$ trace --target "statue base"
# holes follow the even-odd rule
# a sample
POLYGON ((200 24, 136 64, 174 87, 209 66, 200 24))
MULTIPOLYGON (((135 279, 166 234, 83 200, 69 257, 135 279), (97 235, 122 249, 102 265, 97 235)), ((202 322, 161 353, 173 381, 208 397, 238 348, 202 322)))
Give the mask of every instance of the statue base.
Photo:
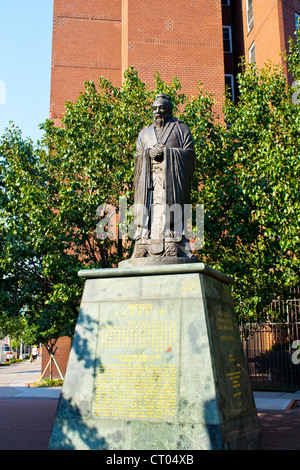
POLYGON ((156 266, 165 266, 192 263, 199 263, 199 259, 195 257, 191 258, 169 257, 158 257, 150 256, 152 257, 138 258, 133 257, 127 260, 121 261, 118 265, 119 268, 139 267, 156 266))
POLYGON ((79 316, 50 442, 49 449, 72 450, 214 450, 236 450, 261 449, 261 437, 256 410, 237 325, 235 320, 230 292, 231 279, 201 263, 80 271, 79 275, 86 278, 79 316))
POLYGON ((160 265, 164 265, 190 263, 199 263, 199 259, 192 254, 189 240, 183 237, 177 239, 173 237, 169 238, 156 239, 158 240, 140 238, 135 241, 133 253, 130 259, 122 261, 118 264, 118 268, 129 267, 160 265))

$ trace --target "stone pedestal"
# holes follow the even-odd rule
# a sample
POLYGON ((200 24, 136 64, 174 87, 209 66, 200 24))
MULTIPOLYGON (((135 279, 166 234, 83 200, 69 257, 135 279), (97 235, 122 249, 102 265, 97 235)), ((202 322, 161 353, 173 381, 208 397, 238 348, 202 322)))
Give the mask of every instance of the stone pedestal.
POLYGON ((50 443, 49 449, 147 450, 261 449, 261 438, 254 401, 230 294, 230 278, 200 263, 83 271, 79 273, 86 281, 77 325, 50 443))

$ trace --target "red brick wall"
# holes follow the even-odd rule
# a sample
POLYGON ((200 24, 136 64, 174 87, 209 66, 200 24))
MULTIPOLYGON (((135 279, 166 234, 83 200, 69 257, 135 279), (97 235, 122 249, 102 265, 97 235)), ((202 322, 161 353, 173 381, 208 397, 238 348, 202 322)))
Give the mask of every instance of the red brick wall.
POLYGON ((149 85, 153 85, 153 75, 156 70, 160 72, 163 80, 171 81, 175 75, 180 80, 184 92, 191 94, 196 92, 197 82, 201 81, 206 91, 214 94, 220 104, 224 91, 224 64, 222 26, 222 15, 221 0, 165 0, 159 3, 152 0, 143 0, 143 9, 140 0, 123 0, 123 5, 128 5, 128 65, 134 65, 142 79, 149 85))
POLYGON ((231 8, 221 7, 221 0, 84 0, 54 0, 54 16, 50 116, 58 123, 63 112, 66 99, 74 101, 84 89, 84 81, 91 80, 97 82, 101 75, 110 79, 114 85, 121 86, 123 70, 133 64, 143 80, 149 85, 153 85, 153 75, 156 70, 160 72, 164 80, 171 81, 174 76, 178 77, 186 94, 195 93, 197 81, 202 82, 206 91, 214 94, 219 104, 218 112, 223 99, 224 85, 224 61, 226 73, 237 72, 236 66, 243 54, 248 61, 248 50, 255 39, 257 64, 261 67, 268 59, 275 63, 284 64, 280 53, 287 48, 288 37, 293 35, 295 23, 294 14, 296 10, 300 14, 300 0, 253 0, 254 27, 248 34, 246 18, 246 0, 231 0, 231 8), (224 24, 232 26, 234 57, 223 53, 222 26, 222 12, 224 24))
MULTIPOLYGON (((71 345, 71 339, 68 337, 62 337, 58 339, 58 340, 54 348, 58 348, 57 349, 54 355, 56 361, 61 372, 63 376, 65 376, 71 345)), ((42 349, 42 375, 49 361, 50 357, 45 346, 43 344, 42 349)), ((61 379, 60 375, 54 362, 52 360, 52 379, 61 379)), ((42 379, 50 378, 50 371, 49 366, 42 379)))
POLYGON ((174 76, 178 77, 186 93, 195 93, 197 82, 201 80, 206 91, 214 94, 219 103, 223 100, 224 88, 224 64, 222 30, 222 9, 220 0, 166 0, 162 1, 148 0, 109 0, 54 0, 54 12, 50 117, 58 122, 64 110, 65 100, 74 101, 84 88, 84 81, 91 80, 97 82, 101 75, 111 79, 114 85, 121 86, 123 70, 133 64, 147 85, 152 85, 154 72, 158 70, 164 80, 171 81, 174 76))
POLYGON ((249 61, 248 51, 253 41, 255 41, 256 57, 256 62, 259 67, 263 67, 265 63, 268 59, 277 64, 282 64, 283 62, 280 54, 282 51, 282 47, 280 33, 280 20, 279 16, 280 8, 280 2, 277 0, 253 0, 253 6, 254 28, 248 33, 247 25, 246 4, 246 0, 243 3, 243 21, 245 44, 245 53, 246 61, 249 61))
POLYGON ((65 100, 74 101, 84 89, 84 82, 91 80, 97 83, 101 75, 111 79, 114 85, 121 85, 121 0, 54 0, 53 40, 52 45, 52 65, 50 111, 50 117, 58 121, 64 111, 65 100))
POLYGON ((288 40, 289 36, 293 36, 295 29, 295 11, 300 12, 300 0, 253 0, 253 5, 254 27, 249 33, 247 29, 246 8, 246 0, 236 0, 242 10, 243 22, 243 30, 245 53, 246 60, 248 61, 248 49, 255 40, 256 58, 256 62, 259 67, 263 67, 265 63, 269 60, 273 63, 283 65, 286 71, 285 63, 280 53, 288 49, 288 40))

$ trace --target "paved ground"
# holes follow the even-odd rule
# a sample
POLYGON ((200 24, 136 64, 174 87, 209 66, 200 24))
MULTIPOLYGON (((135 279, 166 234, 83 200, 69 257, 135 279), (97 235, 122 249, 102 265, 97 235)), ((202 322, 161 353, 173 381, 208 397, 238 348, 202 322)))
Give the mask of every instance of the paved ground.
POLYGON ((295 400, 300 400, 300 393, 295 394, 275 392, 254 392, 254 396, 262 432, 264 447, 265 450, 300 450, 300 408, 290 409, 295 400))
POLYGON ((31 383, 38 380, 41 374, 41 358, 38 358, 37 362, 31 363, 28 361, 4 367, 0 367, 0 450, 46 450, 48 445, 56 412, 57 405, 60 392, 60 388, 32 388, 26 387, 26 383, 31 383))
MULTIPOLYGON (((35 364, 28 361, 0 368, 0 450, 47 450, 60 393, 60 388, 27 388, 26 384, 39 380, 41 368, 41 358, 35 364)), ((254 396, 262 431, 265 450, 300 450, 300 409, 287 409, 293 400, 300 400, 300 394, 269 393, 265 392, 255 392, 254 396)))

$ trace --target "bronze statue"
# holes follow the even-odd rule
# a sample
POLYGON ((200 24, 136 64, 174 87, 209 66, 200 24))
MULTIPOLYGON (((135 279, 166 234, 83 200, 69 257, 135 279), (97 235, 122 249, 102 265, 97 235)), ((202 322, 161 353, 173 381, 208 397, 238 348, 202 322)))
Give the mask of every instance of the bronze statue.
POLYGON ((166 258, 172 258, 172 262, 179 262, 174 259, 194 260, 188 241, 185 236, 184 217, 184 206, 190 202, 190 192, 195 163, 195 155, 193 141, 190 130, 187 125, 173 117, 172 112, 173 106, 169 97, 163 94, 158 94, 153 104, 153 123, 142 130, 139 134, 136 147, 134 184, 135 188, 134 213, 134 221, 136 228, 134 252, 131 259, 152 258, 160 258, 159 262, 163 263, 166 258))

